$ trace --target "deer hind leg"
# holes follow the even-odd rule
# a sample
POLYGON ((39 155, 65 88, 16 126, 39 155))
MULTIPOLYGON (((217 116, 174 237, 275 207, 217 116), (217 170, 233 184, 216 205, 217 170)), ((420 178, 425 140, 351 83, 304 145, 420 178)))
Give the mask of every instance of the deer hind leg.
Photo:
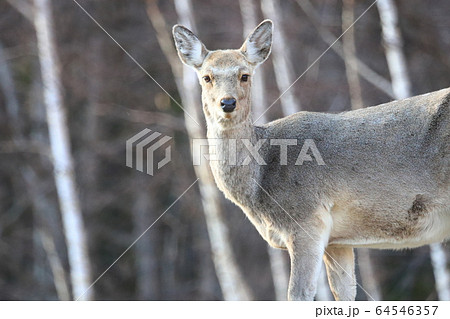
POLYGON ((355 274, 354 255, 353 248, 349 247, 341 248, 343 247, 327 247, 325 251, 324 258, 330 288, 336 300, 354 301, 356 296, 356 283, 355 274))
POLYGON ((287 247, 290 255, 291 263, 291 272, 288 293, 288 300, 300 300, 313 301, 316 293, 318 279, 320 274, 322 258, 324 251, 324 245, 319 241, 313 240, 310 238, 304 238, 301 240, 298 239, 287 247))

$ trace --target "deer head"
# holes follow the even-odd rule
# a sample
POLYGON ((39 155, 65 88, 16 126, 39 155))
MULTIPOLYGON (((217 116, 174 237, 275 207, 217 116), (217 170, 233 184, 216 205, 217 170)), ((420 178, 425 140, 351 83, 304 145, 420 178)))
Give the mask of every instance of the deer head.
POLYGON ((245 41, 241 48, 236 50, 219 50, 209 51, 201 41, 186 27, 179 25, 173 26, 173 34, 179 57, 183 63, 193 68, 197 73, 202 90, 202 100, 204 112, 209 125, 217 124, 222 129, 231 128, 245 121, 249 121, 250 116, 251 84, 255 68, 267 59, 271 50, 273 25, 271 20, 265 20, 255 28, 245 41))

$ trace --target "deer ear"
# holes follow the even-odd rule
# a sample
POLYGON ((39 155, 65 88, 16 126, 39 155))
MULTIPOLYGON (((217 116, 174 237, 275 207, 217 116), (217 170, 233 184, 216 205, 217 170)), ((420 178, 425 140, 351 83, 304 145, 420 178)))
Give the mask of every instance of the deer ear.
POLYGON ((271 20, 263 20, 247 38, 240 50, 246 57, 249 62, 257 65, 265 61, 268 57, 270 55, 272 42, 273 24, 271 20))
POLYGON ((197 37, 197 36, 184 26, 179 25, 175 25, 172 30, 176 48, 179 56, 182 62, 191 67, 196 68, 200 68, 208 52, 208 51, 204 45, 197 37))

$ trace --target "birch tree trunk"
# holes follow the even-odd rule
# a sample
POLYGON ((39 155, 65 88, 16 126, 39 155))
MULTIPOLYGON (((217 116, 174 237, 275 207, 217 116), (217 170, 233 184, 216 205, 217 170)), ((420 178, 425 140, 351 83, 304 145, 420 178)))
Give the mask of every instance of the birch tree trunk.
POLYGON ((38 234, 41 242, 46 254, 48 262, 50 266, 57 295, 60 301, 70 301, 70 294, 68 286, 66 280, 65 276, 65 272, 55 246, 54 239, 48 232, 41 228, 38 229, 38 234))
POLYGON ((391 0, 379 0, 376 4, 379 12, 382 29, 382 34, 386 58, 391 77, 392 87, 396 99, 403 99, 411 96, 411 87, 407 69, 406 60, 402 50, 403 42, 398 26, 398 20, 397 9, 394 2, 391 0))
POLYGON ((30 197, 33 206, 34 216, 36 222, 35 226, 37 229, 37 234, 44 250, 46 254, 53 278, 53 280, 57 295, 59 300, 66 301, 70 300, 70 291, 66 279, 66 274, 60 258, 56 250, 54 238, 43 224, 47 224, 45 220, 49 218, 49 212, 53 208, 48 199, 40 193, 39 188, 40 183, 39 182, 34 171, 31 168, 27 167, 22 171, 22 177, 25 181, 26 187, 30 197))
MULTIPOLYGON (((356 57, 356 49, 354 32, 354 28, 350 26, 354 23, 354 0, 343 0, 342 19, 342 31, 349 30, 343 35, 342 42, 347 79, 349 86, 349 90, 352 111, 363 107, 362 92, 358 75, 358 65, 356 57)), ((368 293, 367 297, 376 300, 381 300, 381 295, 375 272, 373 270, 369 249, 364 248, 360 248, 357 255, 358 263, 363 287, 368 293)))
POLYGON ((286 42, 280 14, 281 10, 279 3, 279 0, 261 0, 261 8, 265 17, 272 19, 275 26, 274 29, 274 44, 272 47, 272 58, 276 82, 281 96, 280 100, 282 109, 285 116, 295 113, 301 110, 300 102, 295 95, 295 90, 291 86, 296 79, 291 62, 289 51, 289 47, 286 42))
MULTIPOLYGON (((288 90, 281 98, 282 112, 284 117, 301 110, 301 105, 299 100, 295 97, 293 88, 289 88, 291 84, 295 81, 295 76, 292 71, 293 69, 289 57, 289 47, 285 40, 284 30, 282 28, 280 13, 281 9, 278 0, 261 0, 261 6, 262 12, 266 18, 271 18, 275 25, 275 29, 276 39, 272 48, 272 56, 277 85, 279 90, 280 94, 288 90)), ((283 251, 273 249, 269 247, 269 253, 277 300, 286 300, 287 296, 287 289, 289 282, 289 275, 287 271, 288 267, 283 251)), ((325 271, 321 271, 319 285, 317 292, 316 299, 321 300, 331 300, 332 296, 327 284, 325 271)))
MULTIPOLYGON (((198 178, 202 204, 211 246, 212 257, 224 300, 251 300, 253 297, 240 270, 232 249, 227 226, 223 219, 221 210, 220 195, 212 176, 209 166, 203 164, 199 166, 194 166, 195 172, 198 178)), ((167 31, 165 21, 154 0, 147 0, 147 11, 151 22, 157 33, 158 42, 170 65, 175 78, 175 81, 181 96, 183 105, 188 113, 199 123, 201 123, 198 110, 201 109, 200 94, 195 73, 182 64, 177 58, 171 35, 167 31)), ((180 0, 175 0, 175 6, 179 22, 195 32, 194 18, 190 1, 180 0)), ((190 139, 205 137, 204 129, 185 114, 185 123, 190 139)))
POLYGON ((43 82, 43 86, 49 132, 51 150, 54 168, 54 175, 66 240, 69 262, 71 269, 70 273, 74 299, 80 296, 82 300, 90 300, 93 296, 92 289, 88 290, 90 283, 90 266, 86 244, 86 238, 75 181, 69 136, 62 96, 59 65, 53 31, 51 9, 49 0, 35 0, 34 23, 36 31, 39 57, 43 82))
MULTIPOLYGON (((335 36, 321 24, 321 19, 311 2, 308 0, 296 0, 297 3, 308 17, 318 32, 318 34, 324 42, 331 46, 331 49, 340 57, 344 60, 344 54, 342 46, 337 37, 335 36)), ((365 63, 356 57, 352 57, 358 65, 358 69, 357 70, 360 76, 390 97, 394 97, 391 84, 388 80, 374 71, 365 63)))
MULTIPOLYGON (((289 47, 286 42, 283 28, 282 27, 280 14, 281 10, 278 0, 261 0, 261 8, 265 17, 272 19, 275 25, 275 39, 272 48, 272 56, 276 81, 280 94, 288 90, 281 98, 282 112, 284 117, 301 110, 301 103, 295 96, 294 89, 290 87, 295 80, 295 77, 289 56, 289 47)), ((287 296, 287 289, 289 282, 289 276, 287 271, 288 267, 283 251, 273 249, 269 247, 269 253, 276 294, 277 300, 286 300, 287 296)), ((326 275, 323 270, 320 275, 319 286, 317 292, 316 299, 321 300, 331 300, 331 295, 326 280, 326 275)))
MULTIPOLYGON (((402 44, 402 39, 398 24, 398 17, 396 5, 392 0, 378 0, 376 4, 379 12, 382 29, 382 34, 385 47, 385 53, 391 77, 393 90, 396 98, 399 99, 406 98, 411 96, 411 85, 407 70, 407 66, 406 59, 403 53, 402 44)), ((450 300, 450 274, 447 268, 447 259, 445 251, 443 247, 440 243, 430 244, 430 251, 431 261, 433 268, 437 293, 440 300, 450 300)))
POLYGON ((343 0, 342 19, 342 31, 348 30, 343 36, 343 49, 347 80, 349 86, 349 90, 351 103, 351 108, 354 110, 362 107, 363 105, 362 93, 357 70, 358 66, 356 58, 356 53, 354 32, 354 28, 350 27, 354 22, 354 0, 343 0))
POLYGON ((357 254, 358 266, 359 268, 362 284, 366 293, 368 300, 374 301, 378 301, 382 300, 382 296, 380 288, 377 280, 377 276, 373 268, 370 254, 370 250, 366 248, 359 248, 357 254))
MULTIPOLYGON (((59 300, 70 300, 70 295, 68 286, 66 280, 66 275, 60 258, 56 250, 54 237, 44 227, 44 222, 40 222, 48 219, 48 215, 52 205, 50 204, 48 199, 39 192, 40 184, 32 168, 26 165, 25 169, 20 170, 22 178, 25 183, 25 188, 30 196, 33 207, 33 219, 37 221, 34 225, 38 237, 46 254, 47 259, 50 266, 57 295, 59 300)), ((0 87, 6 99, 6 108, 9 122, 12 128, 12 137, 13 141, 20 140, 25 140, 22 128, 19 112, 19 103, 17 97, 12 74, 10 69, 7 63, 2 44, 0 43, 0 80, 0 87)))
POLYGON ((444 301, 450 301, 450 277, 449 272, 447 268, 447 258, 445 250, 441 243, 435 243, 430 245, 430 249, 431 261, 433 268, 436 288, 439 300, 444 301))
MULTIPOLYGON (((286 300, 289 281, 288 265, 284 251, 267 246, 267 248, 275 291, 276 300, 286 300)), ((255 118, 262 123, 267 123, 268 121, 265 111, 266 106, 264 102, 265 100, 265 84, 262 65, 260 66, 252 77, 252 111, 255 118)), ((258 24, 256 13, 257 8, 253 0, 240 0, 239 2, 243 26, 243 39, 245 40, 250 33, 258 24)))
POLYGON ((287 260, 286 252, 280 249, 273 248, 269 246, 267 248, 268 252, 270 265, 274 286, 275 292, 275 296, 277 301, 283 301, 287 300, 287 294, 289 283, 289 266, 287 260))
MULTIPOLYGON (((153 230, 141 238, 134 246, 135 254, 136 282, 137 296, 139 300, 154 300, 157 298, 158 272, 158 268, 155 245, 155 229, 151 229, 153 230)), ((152 196, 148 190, 146 176, 139 176, 137 182, 140 186, 138 191, 136 191, 132 207, 134 233, 136 238, 146 231, 147 227, 152 223, 150 219, 152 204, 152 196)))

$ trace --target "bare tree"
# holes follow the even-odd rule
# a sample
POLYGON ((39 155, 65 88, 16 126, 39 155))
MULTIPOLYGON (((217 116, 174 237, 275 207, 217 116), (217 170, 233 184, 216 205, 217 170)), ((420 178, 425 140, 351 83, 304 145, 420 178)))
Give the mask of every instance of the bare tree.
MULTIPOLYGON (((175 78, 155 36, 155 28, 141 19, 146 7, 145 1, 129 1, 123 5, 116 1, 51 1, 64 104, 68 123, 77 190, 93 269, 110 265, 111 258, 153 221, 152 216, 172 202, 196 178, 190 157, 189 141, 184 116, 171 99, 155 85, 146 85, 146 75, 134 65, 134 61, 147 70, 174 97, 183 95, 183 67, 176 55, 172 55, 180 76, 175 78), (150 179, 123 166, 123 140, 144 124, 174 137, 175 148, 170 165, 150 179), (128 60, 117 44, 134 58, 128 60)), ((0 123, 0 300, 45 299, 73 299, 68 252, 54 176, 34 21, 34 0, 5 0, 0 3, 0 123)), ((359 106, 358 93, 349 95, 357 85, 347 84, 347 78, 354 77, 361 87, 361 99, 364 104, 395 99, 387 64, 382 43, 369 39, 382 38, 382 29, 375 1, 354 1, 354 13, 340 2, 304 0, 278 1, 285 38, 296 71, 300 60, 310 67, 301 80, 306 86, 295 86, 303 107, 315 111, 341 112, 345 106, 359 106), (355 41, 354 49, 348 47, 351 35, 355 41), (357 23, 342 36, 343 31, 358 19, 357 23), (341 85, 334 90, 333 82, 341 85)), ((95 297, 103 300, 224 299, 217 276, 200 191, 188 192, 132 249, 95 286, 95 297)), ((377 299, 370 286, 370 280, 380 285, 383 300, 408 299, 447 299, 442 292, 450 284, 443 279, 450 265, 450 249, 445 243, 430 264, 431 249, 415 249, 410 253, 356 249, 356 258, 361 286, 377 299), (436 283, 428 278, 434 274, 419 271, 428 263, 430 270, 436 269, 436 283), (366 265, 367 258, 373 263, 372 276, 366 265)), ((403 34, 404 50, 413 94, 448 86, 450 39, 450 29, 441 27, 450 8, 450 1, 437 0, 433 7, 425 1, 416 1, 412 7, 395 0, 397 6, 400 32, 410 32, 403 34)), ((284 299, 286 293, 277 261, 289 263, 289 259, 269 258, 271 254, 286 256, 286 252, 260 244, 250 247, 245 239, 257 240, 257 233, 243 234, 240 230, 248 221, 219 193, 219 205, 228 228, 234 255, 246 282, 258 298, 284 299)), ((239 42, 264 18, 260 0, 218 1, 192 1, 199 37, 219 44, 234 39, 239 42)), ((257 69, 251 78, 253 119, 258 118, 277 97, 278 90, 271 58, 257 69)), ((170 30, 178 18, 173 1, 155 0, 168 23, 163 25, 168 47, 173 48, 170 30)), ((281 107, 262 116, 256 124, 263 124, 281 116, 281 107)), ((195 94, 199 123, 204 126, 200 98, 195 94)), ((320 289, 329 287, 321 276, 315 300, 322 299, 320 289)), ((358 296, 365 299, 364 291, 358 289, 358 296)))
MULTIPOLYGON (((40 192, 39 181, 32 167, 27 164, 25 168, 20 170, 21 176, 25 183, 25 187, 31 198, 34 216, 37 236, 41 243, 46 255, 53 277, 53 281, 59 300, 70 300, 70 294, 64 269, 60 258, 56 250, 53 236, 46 228, 46 221, 52 206, 47 198, 40 192)), ((6 99, 6 108, 12 133, 13 144, 18 144, 18 141, 24 141, 25 137, 22 130, 22 124, 20 120, 19 109, 19 103, 16 94, 16 90, 11 71, 7 63, 2 44, 0 43, 0 72, 0 87, 6 99)))
MULTIPOLYGON (((383 40, 385 47, 385 52, 392 81, 393 91, 397 99, 407 98, 411 96, 411 84, 407 70, 407 66, 406 59, 403 52, 403 48, 402 37, 398 25, 398 17, 396 5, 392 0, 377 0, 377 6, 382 27, 383 40)), ((437 243, 430 245, 430 252, 435 279, 437 293, 440 300, 450 300, 450 274, 447 268, 447 263, 445 251, 441 244, 437 243)))
MULTIPOLYGON (((343 35, 342 40, 343 54, 345 65, 347 79, 349 86, 349 91, 351 104, 351 108, 355 110, 363 107, 363 103, 362 92, 358 75, 358 70, 359 66, 357 62, 354 29, 352 26, 354 22, 354 0, 343 0, 342 17, 342 31, 349 30, 343 35)), ((376 275, 373 269, 370 257, 370 251, 365 248, 360 248, 357 255, 359 268, 361 276, 362 283, 369 298, 377 300, 381 300, 381 295, 377 280, 376 275)))
POLYGON ((46 197, 41 194, 39 187, 40 184, 34 171, 31 168, 27 167, 22 172, 22 176, 25 182, 28 193, 30 195, 36 222, 36 229, 39 239, 46 254, 49 265, 53 276, 53 280, 57 295, 59 300, 65 301, 70 300, 70 292, 66 278, 66 273, 56 249, 54 238, 46 226, 46 219, 48 219, 53 206, 46 197))
MULTIPOLYGON (((280 93, 283 94, 281 98, 282 112, 284 116, 292 114, 301 110, 301 104, 299 100, 295 95, 294 90, 291 86, 295 80, 289 52, 289 46, 286 41, 286 37, 282 25, 282 20, 280 15, 281 9, 279 1, 265 0, 261 0, 261 8, 265 17, 271 18, 276 26, 275 32, 276 36, 272 50, 272 56, 277 85, 280 93)), ((283 251, 275 250, 269 247, 269 253, 277 300, 284 300, 287 298, 286 293, 289 280, 289 276, 286 270, 288 267, 283 251)), ((332 300, 331 293, 326 282, 326 273, 321 271, 319 286, 316 297, 319 300, 332 300)))
MULTIPOLYGON (((274 285, 276 300, 287 300, 287 291, 289 280, 288 264, 286 258, 285 252, 268 246, 268 253, 274 285)), ((261 65, 253 76, 252 79, 252 110, 255 117, 256 118, 263 123, 267 123, 268 121, 265 111, 265 84, 263 71, 263 67, 261 65)), ((257 8, 253 0, 241 0, 239 1, 243 25, 243 36, 244 40, 258 24, 256 12, 257 8)))
POLYGON ((440 301, 450 301, 450 277, 449 272, 447 268, 447 258, 446 253, 441 243, 435 243, 430 245, 430 249, 431 261, 433 268, 434 276, 435 280, 435 284, 438 296, 440 301))
POLYGON ((54 167, 54 175, 59 201, 71 270, 70 272, 74 298, 80 297, 84 300, 92 299, 93 291, 89 288, 90 280, 90 265, 86 243, 86 237, 75 181, 72 156, 70 149, 70 143, 65 111, 63 104, 59 65, 53 31, 53 23, 50 4, 50 0, 35 0, 34 23, 36 31, 40 64, 44 88, 44 95, 52 156, 54 167))
MULTIPOLYGON (((153 230, 141 238, 136 244, 134 248, 136 252, 135 257, 137 296, 138 300, 155 300, 157 297, 157 271, 158 265, 155 250, 156 250, 155 237, 155 229, 151 229, 153 230)), ((132 208, 133 218, 133 227, 136 238, 146 231, 147 227, 151 224, 150 216, 152 205, 152 195, 146 186, 148 182, 145 176, 139 176, 140 191, 135 192, 135 196, 132 208)))
POLYGON ((358 267, 360 272, 362 284, 366 293, 367 297, 370 300, 375 301, 382 300, 382 296, 380 288, 377 279, 376 273, 373 268, 371 259, 370 250, 366 248, 360 248, 357 253, 358 263, 358 267))
POLYGON ((292 114, 301 110, 300 102, 296 97, 294 88, 291 87, 295 80, 295 75, 293 72, 289 50, 289 46, 287 45, 285 33, 282 25, 281 12, 281 8, 278 0, 261 0, 261 8, 265 17, 272 19, 276 27, 274 31, 275 33, 274 44, 272 47, 272 58, 274 69, 275 78, 281 97, 280 99, 283 112, 285 116, 292 114))
MULTIPOLYGON (((314 7, 309 0, 295 0, 301 8, 317 30, 319 35, 325 43, 331 46, 331 49, 340 57, 344 60, 344 54, 343 50, 342 45, 339 41, 339 38, 335 37, 331 32, 321 25, 321 20, 314 7)), ((356 61, 358 65, 358 69, 357 70, 361 77, 362 77, 390 97, 394 97, 394 96, 390 82, 382 76, 377 73, 368 66, 363 62, 355 57, 351 57, 356 61)))
MULTIPOLYGON (((210 240, 212 256, 220 286, 225 300, 249 300, 253 298, 249 288, 246 283, 237 263, 232 249, 227 226, 223 219, 221 210, 220 195, 213 179, 209 166, 204 164, 193 167, 198 178, 202 204, 210 240)), ((199 119, 197 103, 200 94, 198 88, 196 75, 190 70, 182 67, 176 59, 176 53, 173 46, 171 37, 166 28, 166 24, 163 17, 154 1, 148 0, 148 14, 151 22, 157 33, 158 42, 170 65, 186 111, 197 121, 195 122, 185 114, 186 127, 190 138, 201 138, 205 136, 203 128, 198 125, 199 119)), ((175 0, 175 6, 179 22, 192 30, 196 29, 190 1, 181 1, 175 0)))
MULTIPOLYGON (((301 109, 300 101, 295 96, 293 88, 289 88, 295 79, 289 57, 289 46, 286 44, 284 31, 282 27, 280 14, 281 8, 278 1, 261 0, 261 8, 265 17, 271 18, 276 26, 276 31, 277 35, 272 49, 272 53, 274 69, 277 84, 280 94, 284 95, 281 97, 282 113, 285 116, 295 113, 301 109), (285 94, 282 93, 288 90, 285 94)), ((286 300, 287 296, 286 293, 289 282, 288 264, 286 258, 285 252, 268 247, 269 258, 271 266, 272 275, 274 282, 276 300, 286 300)), ((319 300, 331 300, 332 297, 326 282, 326 274, 322 271, 318 290, 316 298, 319 300)), ((250 19, 256 15, 250 12, 248 1, 241 1, 241 12, 244 20, 253 29, 257 24, 256 19, 250 19)), ((266 114, 263 109, 259 118, 264 123, 268 122, 266 114)), ((264 88, 260 87, 260 92, 265 92, 264 88)), ((251 29, 245 34, 245 38, 252 29, 251 29)), ((254 106, 255 100, 251 99, 254 106)), ((254 91, 258 90, 257 85, 254 91)), ((256 108, 261 107, 256 104, 256 108)))
POLYGON ((342 43, 347 80, 349 86, 349 90, 352 109, 357 109, 363 107, 363 102, 361 88, 357 71, 358 65, 356 58, 355 38, 354 33, 354 28, 350 26, 354 23, 354 0, 343 0, 342 17, 342 31, 349 30, 342 36, 342 43))
POLYGON ((411 86, 407 70, 406 60, 402 51, 403 43, 399 28, 398 27, 398 20, 397 9, 394 2, 391 0, 379 0, 376 4, 379 12, 382 29, 382 34, 386 58, 391 77, 392 87, 396 99, 406 98, 411 96, 411 86))
POLYGON ((288 257, 286 252, 279 249, 273 248, 269 246, 268 249, 269 258, 271 271, 275 290, 275 294, 276 300, 282 301, 287 299, 287 293, 289 282, 289 265, 287 259, 288 257))

